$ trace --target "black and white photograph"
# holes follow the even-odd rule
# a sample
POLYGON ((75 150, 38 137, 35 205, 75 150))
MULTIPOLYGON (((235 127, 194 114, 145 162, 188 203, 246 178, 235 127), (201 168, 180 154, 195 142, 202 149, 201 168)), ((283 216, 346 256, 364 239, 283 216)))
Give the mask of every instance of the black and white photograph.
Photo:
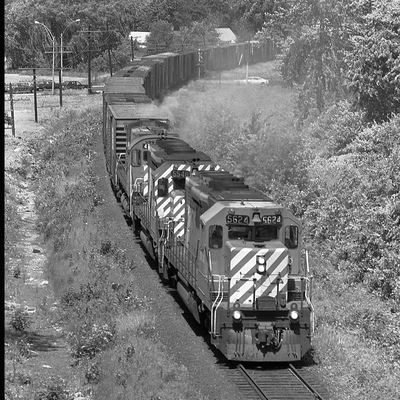
POLYGON ((51 0, 4 0, 4 400, 398 400, 400 396, 400 0, 51 0))

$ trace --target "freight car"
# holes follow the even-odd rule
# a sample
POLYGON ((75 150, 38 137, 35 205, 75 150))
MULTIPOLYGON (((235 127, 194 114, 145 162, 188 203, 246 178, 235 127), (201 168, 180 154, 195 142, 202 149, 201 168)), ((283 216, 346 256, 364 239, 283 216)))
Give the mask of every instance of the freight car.
MULTIPOLYGON (((144 58, 122 70, 107 82, 103 95, 103 136, 107 167, 114 188, 150 255, 155 260, 161 277, 175 288, 197 322, 203 325, 209 333, 211 342, 228 360, 267 362, 300 361, 310 348, 310 340, 313 327, 313 308, 311 300, 311 279, 308 275, 308 258, 303 256, 300 223, 289 211, 258 191, 245 185, 243 180, 225 171, 207 155, 194 149, 172 131, 169 116, 153 102, 163 97, 167 92, 204 73, 204 67, 218 69, 234 67, 246 51, 249 60, 252 48, 247 43, 204 51, 180 54, 166 53, 144 58)), ((258 48, 258 53, 253 53, 254 60, 261 61, 269 58, 268 50, 258 48)))

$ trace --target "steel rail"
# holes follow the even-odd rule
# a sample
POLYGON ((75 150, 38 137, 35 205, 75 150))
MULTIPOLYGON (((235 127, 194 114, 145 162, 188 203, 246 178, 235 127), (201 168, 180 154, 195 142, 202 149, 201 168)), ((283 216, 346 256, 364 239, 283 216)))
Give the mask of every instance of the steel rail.
POLYGON ((306 381, 292 364, 289 364, 289 369, 296 377, 298 379, 302 382, 304 386, 306 386, 309 391, 314 395, 316 399, 320 400, 324 400, 324 398, 318 393, 316 389, 315 389, 306 381))
POLYGON ((259 387, 258 385, 248 373, 244 367, 240 364, 236 366, 238 367, 237 368, 242 374, 245 378, 249 384, 255 391, 260 398, 261 399, 265 400, 269 400, 267 396, 264 393, 259 387))

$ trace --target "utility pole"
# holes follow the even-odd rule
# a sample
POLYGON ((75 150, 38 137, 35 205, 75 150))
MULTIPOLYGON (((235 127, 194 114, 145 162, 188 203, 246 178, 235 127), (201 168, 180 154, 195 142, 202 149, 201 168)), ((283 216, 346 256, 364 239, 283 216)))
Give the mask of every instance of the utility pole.
POLYGON ((88 94, 92 94, 91 85, 91 45, 90 24, 88 27, 88 94))
POLYGON ((9 84, 10 100, 11 117, 12 123, 12 136, 15 137, 15 121, 14 108, 13 97, 13 93, 12 84, 11 83, 9 84))
POLYGON ((35 20, 34 23, 42 26, 45 28, 46 32, 51 40, 52 42, 52 95, 54 95, 54 81, 55 61, 55 44, 56 42, 55 37, 50 30, 46 25, 40 22, 35 20))
MULTIPOLYGON (((110 31, 107 26, 107 30, 91 30, 90 24, 89 26, 88 24, 87 36, 88 35, 87 40, 88 38, 88 51, 87 49, 88 55, 88 94, 93 94, 92 91, 91 67, 91 53, 93 52, 97 52, 100 50, 98 49, 92 49, 92 38, 91 34, 94 33, 103 33, 107 32, 107 33, 111 32, 115 32, 115 30, 110 31)), ((109 56, 111 59, 111 52, 110 50, 109 56)), ((112 75, 112 71, 110 70, 110 71, 112 75)))
POLYGON ((61 34, 60 37, 60 59, 61 77, 61 82, 62 84, 63 74, 63 36, 65 32, 69 27, 71 25, 75 23, 80 22, 80 19, 76 19, 68 24, 61 34))
MULTIPOLYGON (((108 57, 109 65, 110 75, 112 78, 112 65, 111 52, 109 44, 109 41, 107 47, 108 57)), ((108 33, 107 37, 109 38, 109 30, 108 21, 107 24, 107 33, 108 33)))
POLYGON ((203 51, 200 49, 199 48, 197 53, 198 57, 197 63, 198 71, 198 78, 199 80, 202 76, 202 72, 204 76, 205 71, 201 69, 204 69, 204 64, 203 51))
POLYGON ((130 37, 131 49, 131 63, 134 59, 134 41, 132 36, 130 37))
POLYGON ((38 120, 37 105, 37 92, 36 75, 36 70, 37 69, 33 68, 33 75, 34 93, 34 109, 35 121, 37 124, 38 120))
POLYGON ((63 70, 59 69, 59 93, 60 107, 62 107, 62 71, 63 70))
MULTIPOLYGON (((131 52, 131 62, 133 62, 134 58, 134 41, 133 36, 130 36, 131 52)), ((132 29, 132 32, 134 32, 134 24, 132 29)))

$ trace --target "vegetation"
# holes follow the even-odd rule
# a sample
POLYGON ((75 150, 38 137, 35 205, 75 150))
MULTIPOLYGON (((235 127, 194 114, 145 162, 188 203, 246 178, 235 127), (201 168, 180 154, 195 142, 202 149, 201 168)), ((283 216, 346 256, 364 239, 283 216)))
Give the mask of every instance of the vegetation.
MULTIPOLYGON (((99 132, 101 121, 100 113, 94 109, 79 112, 67 112, 52 121, 42 136, 35 141, 34 146, 38 172, 36 206, 39 212, 38 228, 45 238, 49 246, 48 274, 60 303, 58 322, 62 324, 76 368, 80 371, 83 388, 91 387, 95 399, 202 398, 188 386, 186 369, 172 362, 164 353, 164 349, 156 342, 154 318, 150 312, 148 299, 138 297, 135 291, 134 274, 135 260, 128 257, 125 250, 117 246, 109 227, 102 226, 102 218, 99 209, 103 201, 96 189, 97 178, 93 169, 93 142, 99 132)), ((68 388, 68 382, 54 384, 50 381, 36 393, 38 399, 52 398, 51 393, 59 393, 60 400, 68 388)))
POLYGON ((31 323, 29 314, 23 309, 21 308, 17 308, 12 315, 9 324, 15 331, 19 332, 23 332, 29 327, 31 323))
POLYGON ((299 130, 290 116, 295 116, 295 104, 287 99, 296 92, 275 87, 243 88, 237 89, 221 85, 207 91, 198 91, 195 83, 189 89, 178 93, 170 104, 177 116, 176 125, 182 135, 196 147, 222 162, 223 167, 245 178, 246 182, 268 193, 275 199, 291 208, 304 222, 303 234, 311 256, 312 271, 315 281, 316 328, 313 357, 325 377, 333 399, 396 399, 399 393, 397 384, 400 378, 400 323, 398 319, 399 305, 400 250, 399 177, 400 142, 398 138, 400 120, 398 114, 383 124, 364 124, 362 112, 352 111, 350 103, 342 102, 332 107, 313 121, 299 130), (344 368, 346 379, 336 380, 344 368))
MULTIPOLYGON (((32 24, 35 19, 46 23, 58 39, 69 18, 81 18, 83 26, 108 31, 91 38, 99 50, 98 69, 111 54, 115 66, 123 66, 129 59, 129 44, 125 42, 129 30, 152 30, 150 42, 168 48, 213 43, 214 38, 209 34, 212 26, 230 26, 246 40, 257 32, 258 39, 272 38, 280 50, 279 67, 285 87, 241 87, 240 92, 232 88, 215 87, 207 92, 195 84, 166 105, 174 110, 177 128, 195 147, 208 153, 225 167, 287 206, 304 221, 304 237, 311 254, 315 286, 316 327, 313 357, 326 378, 333 399, 396 399, 400 397, 400 322, 398 317, 400 310, 400 121, 399 48, 400 4, 398 0, 371 1, 355 0, 202 1, 194 3, 176 0, 145 0, 134 2, 41 3, 6 1, 5 50, 16 66, 31 66, 33 62, 45 65, 43 40, 45 32, 32 24)), ((68 327, 70 347, 87 382, 96 385, 98 398, 110 398, 110 393, 126 396, 136 392, 141 399, 143 386, 150 387, 154 396, 188 392, 183 371, 162 361, 162 373, 158 373, 157 360, 164 360, 161 350, 151 342, 155 327, 142 299, 136 298, 130 284, 131 265, 125 254, 95 225, 95 213, 102 200, 95 195, 90 149, 100 116, 94 113, 86 115, 69 114, 56 121, 36 147, 41 160, 41 180, 37 205, 41 215, 39 227, 54 249, 49 266, 56 291, 62 300, 62 317, 68 327), (152 365, 150 375, 139 374, 137 365, 152 365), (146 347, 152 345, 154 357, 145 358, 146 347), (125 375, 129 368, 134 375, 125 375)), ((68 28, 65 38, 75 53, 74 66, 87 62, 87 44, 84 32, 68 28)), ((7 202, 6 246, 12 243, 18 224, 14 222, 15 207, 7 202)))
POLYGON ((43 26, 33 23, 39 21, 47 26, 56 40, 56 66, 60 65, 59 54, 60 39, 62 32, 65 56, 64 66, 83 70, 87 69, 89 38, 88 30, 92 31, 90 38, 91 56, 94 68, 105 71, 119 69, 126 65, 130 60, 131 52, 129 37, 130 31, 152 31, 154 40, 160 49, 180 49, 200 44, 204 46, 212 43, 216 36, 209 32, 210 27, 226 26, 225 15, 229 15, 229 4, 223 0, 216 1, 206 0, 197 1, 179 0, 157 0, 91 1, 83 3, 79 1, 44 1, 39 4, 32 0, 7 0, 5 4, 5 54, 13 68, 46 67, 51 68, 52 41, 43 26), (163 33, 167 27, 169 33, 164 38, 163 33), (211 42, 205 40, 210 36, 211 42), (207 27, 207 35, 203 30, 207 27), (72 22, 81 19, 76 23, 72 22))
POLYGON ((282 62, 281 69, 283 77, 290 85, 300 85, 301 89, 299 101, 299 112, 301 119, 322 111, 333 102, 347 98, 350 92, 355 95, 355 106, 366 111, 365 118, 369 121, 375 120, 379 121, 389 118, 393 112, 400 112, 400 101, 397 78, 400 71, 399 50, 400 40, 397 33, 400 23, 399 11, 400 4, 398 0, 387 0, 379 2, 373 2, 365 0, 332 0, 324 1, 302 0, 297 2, 285 1, 277 2, 281 5, 267 16, 262 31, 258 34, 259 38, 271 37, 282 50, 282 62))

